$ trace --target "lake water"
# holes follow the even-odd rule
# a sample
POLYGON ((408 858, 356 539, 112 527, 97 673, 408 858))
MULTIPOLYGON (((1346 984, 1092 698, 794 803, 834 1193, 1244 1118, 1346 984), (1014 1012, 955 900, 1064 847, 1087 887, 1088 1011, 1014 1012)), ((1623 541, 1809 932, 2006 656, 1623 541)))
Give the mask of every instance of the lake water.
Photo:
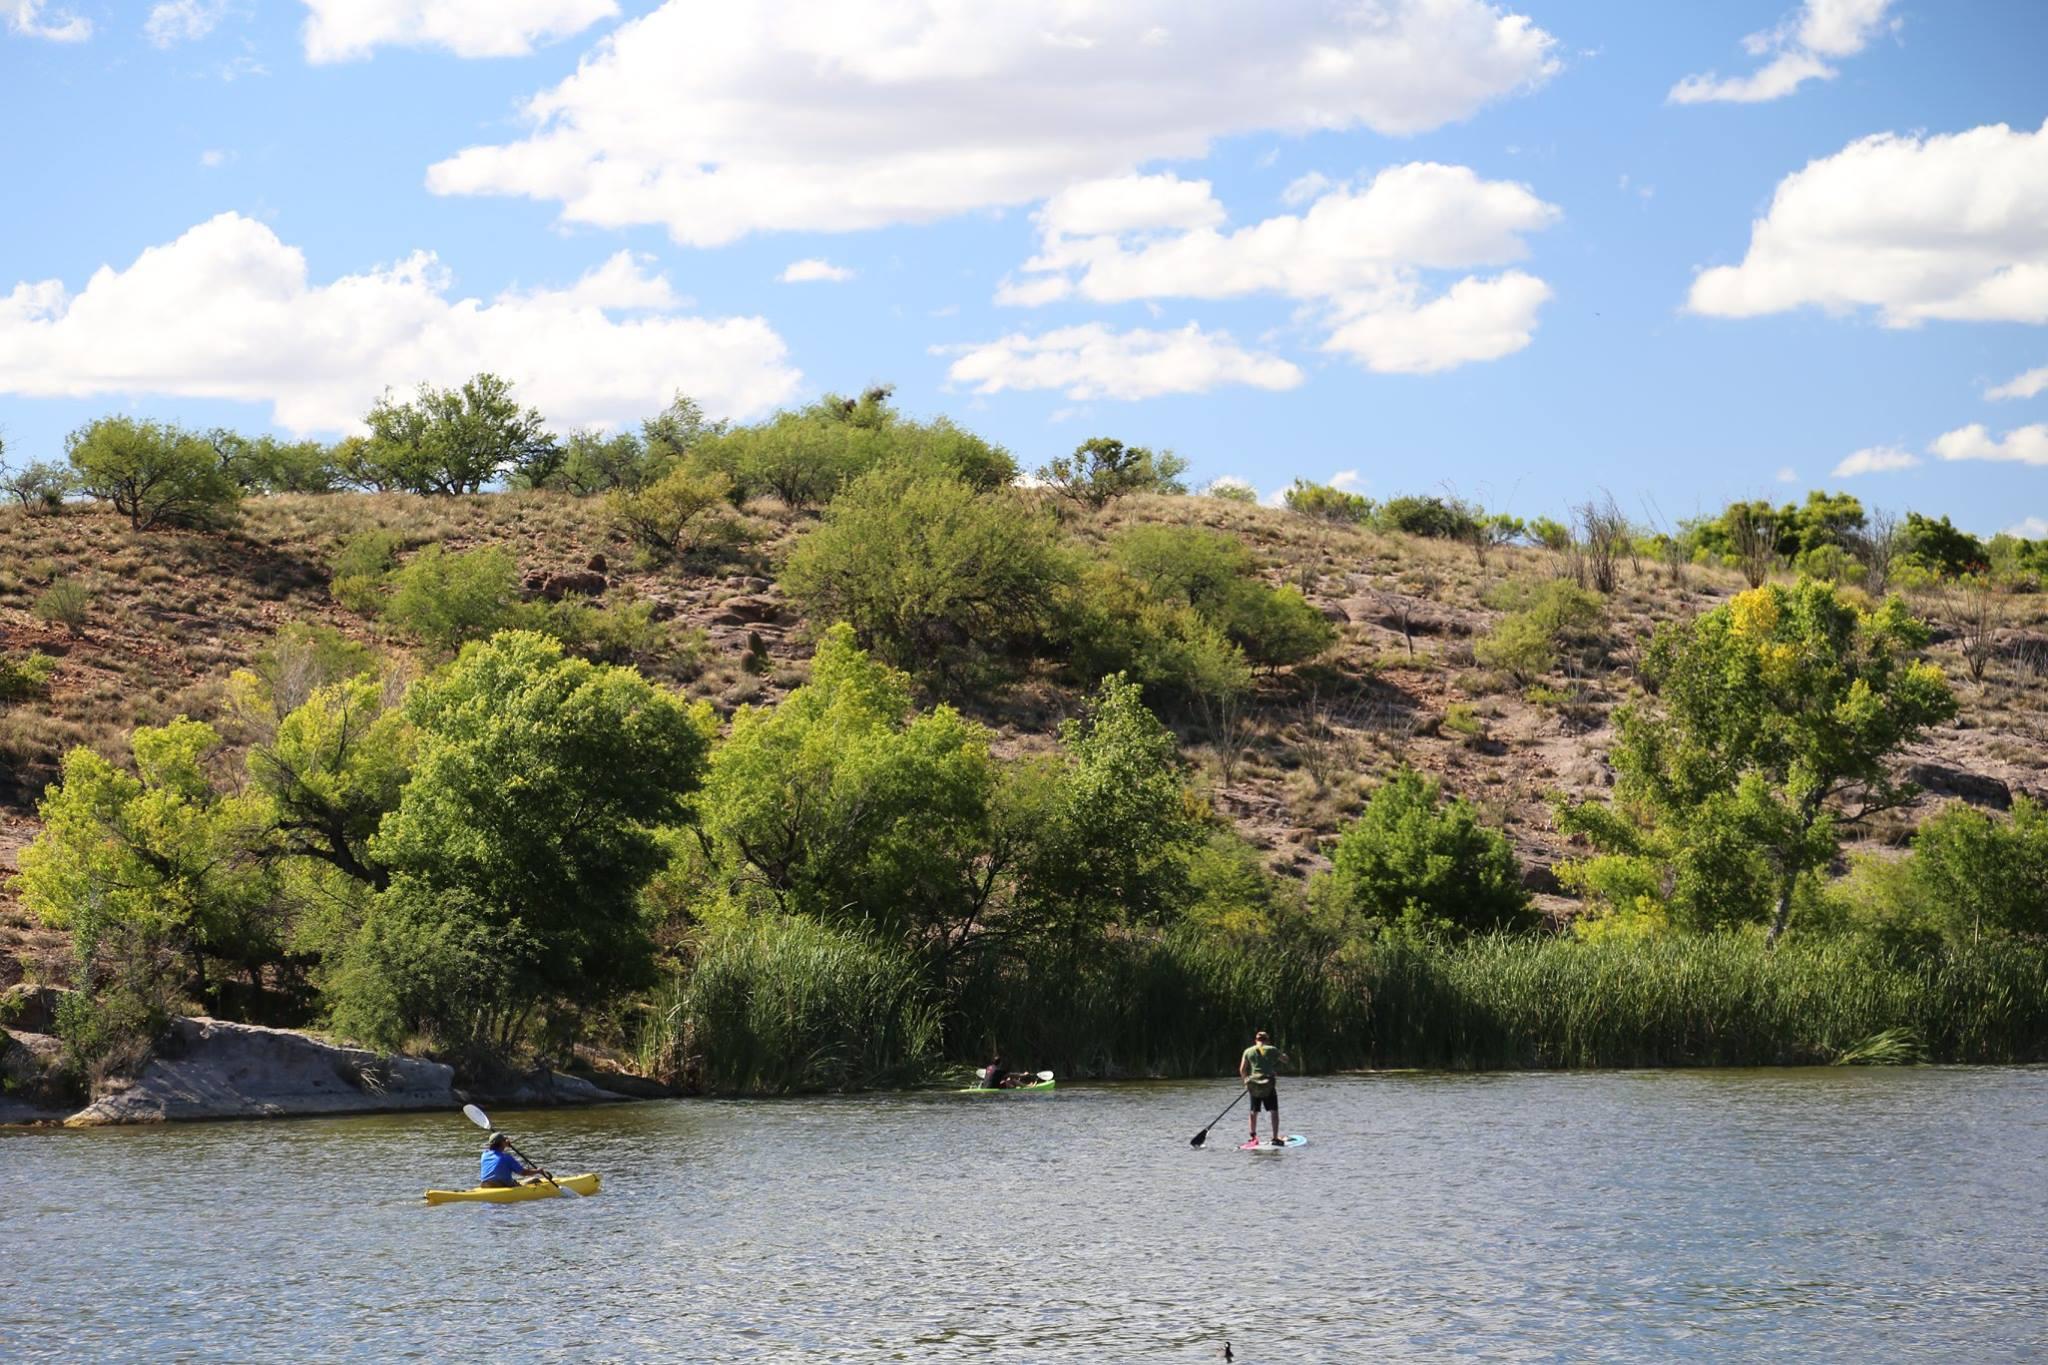
POLYGON ((2048 1353, 2048 1069, 1914 1069, 1459 1075, 1399 1073, 1283 1081, 1283 1118, 1311 1144, 1279 1155, 1240 1154, 1241 1104, 1196 1152, 1187 1141, 1232 1095, 1231 1082, 1074 1087, 1046 1096, 897 1095, 773 1102, 686 1101, 494 1116, 536 1160, 605 1176, 600 1197, 509 1206, 421 1204, 422 1188, 470 1184, 480 1135, 456 1114, 52 1133, 0 1130, 0 1359, 325 1359, 1218 1361, 1227 1340, 1240 1362, 1415 1360, 2019 1360, 2048 1353))

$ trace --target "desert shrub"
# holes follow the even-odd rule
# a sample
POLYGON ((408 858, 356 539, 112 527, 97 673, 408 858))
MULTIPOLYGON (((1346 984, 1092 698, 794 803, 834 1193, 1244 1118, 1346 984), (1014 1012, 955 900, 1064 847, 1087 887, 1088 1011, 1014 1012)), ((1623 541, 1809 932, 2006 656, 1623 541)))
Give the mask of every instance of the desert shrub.
POLYGON ((656 562, 674 561, 711 542, 731 540, 736 527, 726 509, 734 484, 727 474, 682 463, 646 487, 614 489, 607 497, 607 510, 614 524, 656 562))
POLYGON ((1049 523, 1009 491, 981 492, 956 478, 885 466, 860 477, 832 502, 821 523, 800 540, 783 572, 784 587, 816 623, 850 623, 862 645, 893 664, 947 681, 1041 635, 1050 623, 1057 589, 1069 571, 1049 523))
POLYGON ((1525 684, 1552 671, 1557 665, 1557 650, 1563 644, 1594 639, 1604 617, 1601 599, 1591 592, 1558 578, 1544 581, 1507 580, 1488 593, 1488 604, 1510 611, 1487 636, 1474 644, 1474 656, 1480 663, 1510 674, 1517 683, 1525 684))
POLYGON ((1270 588, 1257 576, 1257 562, 1241 542, 1232 536, 1200 528, 1147 526, 1124 532, 1112 546, 1112 559, 1157 603, 1169 608, 1186 608, 1241 649, 1248 663, 1264 667, 1284 666, 1314 657, 1335 641, 1335 628, 1292 587, 1270 588))
POLYGON ((49 623, 61 625, 73 636, 81 634, 90 619, 93 595, 84 585, 69 577, 60 577, 51 582, 36 598, 31 609, 34 616, 49 623))
POLYGON ((363 615, 376 616, 383 611, 386 587, 394 569, 401 538, 395 531, 370 530, 356 534, 343 543, 333 557, 330 567, 330 594, 342 605, 363 615))
POLYGON ((1203 496, 1243 505, 1257 505, 1259 498, 1257 490, 1249 484, 1242 481, 1227 477, 1213 481, 1201 490, 1203 496))
POLYGON ((1374 792, 1356 821, 1340 835, 1333 850, 1331 870, 1315 879, 1313 894, 1322 910, 1342 917, 1356 932, 1411 938, 1450 938, 1527 926, 1529 898, 1507 839, 1479 824, 1475 808, 1461 798, 1442 802, 1437 782, 1404 768, 1374 792))
POLYGON ((437 652, 452 653, 467 641, 485 638, 511 623, 517 600, 517 565, 509 552, 496 546, 449 554, 438 545, 427 545, 392 576, 393 591, 384 611, 393 626, 437 652))
POLYGON ((0 655, 0 704, 31 699, 44 695, 49 680, 56 668, 56 660, 36 651, 20 657, 0 655))
POLYGON ((1447 499, 1435 495, 1419 496, 1406 495, 1393 498, 1380 505, 1374 516, 1375 523, 1387 529, 1425 537, 1447 539, 1464 539, 1469 535, 1472 518, 1466 509, 1447 499))
MULTIPOLYGON (((1361 495, 1326 485, 1298 479, 1283 494, 1285 506, 1291 511, 1317 519, 1350 524, 1363 524, 1371 519, 1374 505, 1371 500, 1361 495)), ((1257 501, 1254 492, 1250 500, 1257 501)))
POLYGON ((1945 938, 1953 942, 1976 942, 1987 935, 2048 936, 2048 811, 2025 796, 2016 798, 2009 816, 2000 817, 1956 803, 1923 824, 1915 835, 1909 866, 1909 885, 1945 938))
POLYGON ((1559 553, 1569 550, 1572 544, 1572 533, 1568 526, 1549 517, 1536 517, 1529 522, 1527 532, 1529 538, 1546 549, 1559 553))

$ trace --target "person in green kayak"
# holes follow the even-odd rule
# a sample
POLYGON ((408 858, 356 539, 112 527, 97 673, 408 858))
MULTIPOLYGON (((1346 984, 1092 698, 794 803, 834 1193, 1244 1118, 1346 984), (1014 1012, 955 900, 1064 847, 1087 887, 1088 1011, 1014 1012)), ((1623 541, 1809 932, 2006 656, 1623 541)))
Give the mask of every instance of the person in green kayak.
POLYGON ((489 1137, 487 1145, 481 1154, 479 1186, 499 1188, 513 1187, 522 1183, 520 1178, 536 1171, 507 1148, 507 1140, 502 1133, 492 1132, 489 1137))
POLYGON ((1277 1144, 1281 1139, 1278 1117, 1277 1086, 1277 1066, 1291 1062, 1287 1054, 1272 1045, 1266 1031, 1258 1030, 1252 1045, 1244 1050, 1238 1070, 1250 1096, 1249 1141, 1257 1142, 1258 1115, 1262 1108, 1269 1112, 1272 1141, 1277 1144))

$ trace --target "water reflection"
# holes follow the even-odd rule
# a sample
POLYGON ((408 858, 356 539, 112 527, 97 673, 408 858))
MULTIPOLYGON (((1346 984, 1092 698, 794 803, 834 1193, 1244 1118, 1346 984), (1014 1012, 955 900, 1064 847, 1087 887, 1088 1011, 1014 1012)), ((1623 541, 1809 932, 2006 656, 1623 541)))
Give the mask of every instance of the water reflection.
POLYGON ((1231 1114, 1197 1152, 1186 1141, 1229 1097, 1228 1083, 1079 1087, 1048 1097, 893 1096, 787 1102, 682 1102, 494 1117, 533 1155, 559 1168, 604 1172, 598 1199, 425 1209, 417 1192, 470 1174, 479 1135, 456 1114, 0 1136, 0 1357, 693 1359, 1211 1361, 1229 1339, 1239 1360, 2024 1359, 2048 1350, 2048 1262, 2038 1238, 2048 1206, 2048 1072, 2026 1068, 1460 1076, 1408 1073, 1287 1082, 1285 1118, 1312 1146, 1254 1159, 1231 1150, 1243 1116, 1231 1114))

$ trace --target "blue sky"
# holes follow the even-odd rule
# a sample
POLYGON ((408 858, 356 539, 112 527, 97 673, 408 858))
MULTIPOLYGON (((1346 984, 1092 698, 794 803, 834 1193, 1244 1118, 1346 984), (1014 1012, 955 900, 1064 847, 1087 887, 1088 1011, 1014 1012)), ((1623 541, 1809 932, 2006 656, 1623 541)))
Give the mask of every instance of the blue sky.
POLYGON ((727 8, 632 0, 0 0, 0 184, 0 431, 14 460, 57 456, 65 432, 103 411, 337 435, 381 390, 499 369, 561 427, 638 421, 678 388, 739 416, 884 381, 912 412, 954 414, 1033 465, 1096 434, 1177 450, 1200 481, 1229 475, 1269 492, 1302 475, 1384 495, 1446 488, 1525 515, 1556 512, 1597 488, 1674 522, 1733 498, 1846 487, 1874 505, 1948 513, 1973 530, 2048 528, 2048 8, 2035 0, 1719 0, 1709 2, 1396 0, 1312 3, 774 0, 727 8))

